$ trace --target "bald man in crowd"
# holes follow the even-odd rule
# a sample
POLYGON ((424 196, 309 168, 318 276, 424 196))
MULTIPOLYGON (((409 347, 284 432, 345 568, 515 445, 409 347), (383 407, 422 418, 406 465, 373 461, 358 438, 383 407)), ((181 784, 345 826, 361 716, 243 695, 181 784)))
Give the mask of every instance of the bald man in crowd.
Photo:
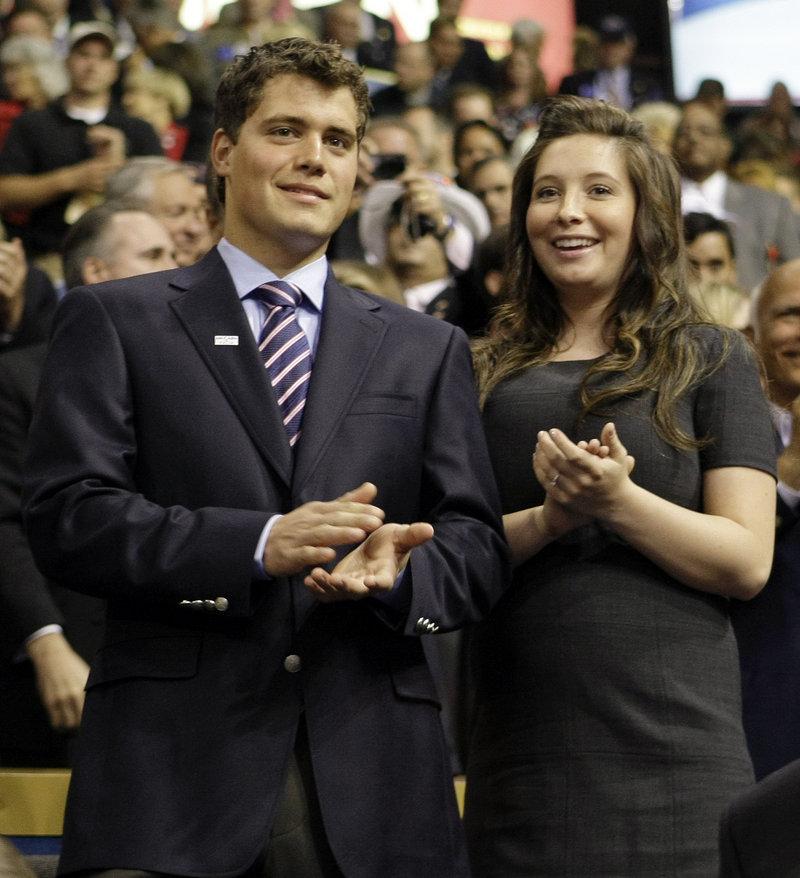
POLYGON ((753 307, 752 333, 755 346, 763 362, 766 389, 779 443, 776 547, 770 579, 760 595, 745 603, 732 601, 731 614, 739 644, 743 697, 743 720, 757 780, 800 757, 800 549, 800 258, 774 269, 757 293, 753 307))

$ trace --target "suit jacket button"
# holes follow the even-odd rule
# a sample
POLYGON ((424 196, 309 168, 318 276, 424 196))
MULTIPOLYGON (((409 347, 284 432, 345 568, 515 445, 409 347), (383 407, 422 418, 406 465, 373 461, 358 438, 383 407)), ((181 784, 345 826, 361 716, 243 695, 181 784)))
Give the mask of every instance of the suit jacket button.
POLYGON ((300 671, 302 667, 302 661, 299 655, 291 654, 284 659, 283 665, 285 670, 290 673, 296 673, 300 671))
POLYGON ((226 612, 229 607, 229 602, 227 598, 223 597, 217 597, 214 602, 215 609, 220 612, 226 612))

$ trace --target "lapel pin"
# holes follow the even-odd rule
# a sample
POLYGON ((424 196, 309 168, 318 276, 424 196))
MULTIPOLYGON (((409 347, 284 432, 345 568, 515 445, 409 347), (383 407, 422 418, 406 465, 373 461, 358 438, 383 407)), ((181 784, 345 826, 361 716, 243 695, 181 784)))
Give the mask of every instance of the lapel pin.
POLYGON ((214 338, 214 346, 238 346, 239 342, 239 337, 236 335, 216 335, 214 338))

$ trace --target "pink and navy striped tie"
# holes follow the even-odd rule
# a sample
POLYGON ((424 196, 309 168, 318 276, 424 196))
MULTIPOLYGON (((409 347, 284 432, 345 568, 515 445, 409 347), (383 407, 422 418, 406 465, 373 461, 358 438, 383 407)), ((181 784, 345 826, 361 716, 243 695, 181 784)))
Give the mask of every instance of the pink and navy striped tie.
POLYGON ((296 310, 302 299, 303 293, 297 286, 286 281, 276 280, 261 285, 249 295, 264 302, 269 309, 259 340, 259 350, 274 387, 288 437, 290 446, 294 447, 300 435, 301 424, 311 370, 310 349, 306 335, 296 319, 296 310))

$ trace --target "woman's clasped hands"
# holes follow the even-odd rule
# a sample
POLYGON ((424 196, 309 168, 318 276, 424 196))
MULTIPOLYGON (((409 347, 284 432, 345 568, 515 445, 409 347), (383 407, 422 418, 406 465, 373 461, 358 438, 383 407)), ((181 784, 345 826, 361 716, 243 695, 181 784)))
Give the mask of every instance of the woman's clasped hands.
POLYGON ((602 518, 606 509, 624 500, 625 493, 633 484, 630 477, 635 462, 621 441, 612 422, 603 427, 599 438, 574 442, 558 429, 539 432, 533 458, 533 466, 536 477, 546 492, 544 507, 544 522, 552 535, 560 534, 586 523, 593 518, 602 518))

